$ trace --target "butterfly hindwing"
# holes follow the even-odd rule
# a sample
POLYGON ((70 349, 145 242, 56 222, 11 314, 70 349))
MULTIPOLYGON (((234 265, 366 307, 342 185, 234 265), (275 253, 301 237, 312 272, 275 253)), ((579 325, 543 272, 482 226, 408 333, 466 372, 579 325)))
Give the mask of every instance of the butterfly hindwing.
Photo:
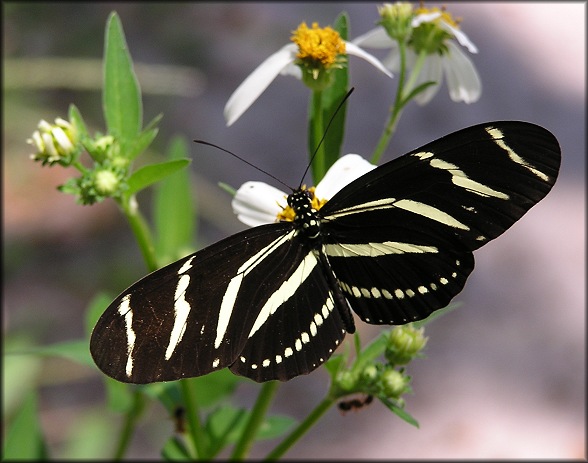
POLYGON ((274 300, 270 305, 272 311, 276 311, 266 318, 262 311, 259 325, 249 338, 237 360, 231 367, 232 372, 260 381, 265 381, 273 379, 287 380, 299 375, 311 372, 331 356, 345 336, 346 327, 342 317, 342 311, 349 311, 347 303, 343 306, 339 305, 326 276, 326 271, 332 271, 322 266, 318 252, 297 245, 295 240, 292 245, 303 252, 297 267, 273 294, 274 300))

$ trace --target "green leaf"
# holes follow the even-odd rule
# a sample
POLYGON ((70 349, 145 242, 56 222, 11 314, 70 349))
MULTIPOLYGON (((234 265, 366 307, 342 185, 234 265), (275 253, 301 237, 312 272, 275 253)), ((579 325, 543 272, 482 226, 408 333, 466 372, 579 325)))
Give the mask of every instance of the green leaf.
POLYGON ((434 81, 427 81, 414 88, 409 94, 404 97, 400 103, 400 107, 404 107, 409 101, 417 95, 425 90, 429 87, 438 83, 434 81))
POLYGON ((133 391, 131 390, 132 386, 128 384, 117 381, 104 375, 108 407, 112 410, 119 413, 126 413, 135 406, 135 399, 133 391))
MULTIPOLYGON (((333 118, 332 122, 326 133, 325 142, 326 164, 327 168, 333 165, 340 156, 345 132, 346 112, 346 103, 334 116, 338 106, 343 100, 348 91, 348 63, 346 62, 342 68, 334 71, 334 79, 333 84, 322 93, 323 119, 326 125, 333 118)), ((344 12, 339 15, 334 24, 334 28, 340 35, 343 40, 347 40, 349 19, 347 13, 344 12)))
POLYGON ((222 182, 218 182, 217 184, 220 188, 226 192, 231 196, 235 196, 237 191, 237 189, 226 183, 222 182))
POLYGON ((53 356, 65 358, 74 362, 93 367, 94 363, 90 355, 88 341, 84 339, 84 340, 67 341, 47 346, 44 346, 32 349, 28 352, 32 354, 47 356, 53 356))
MULTIPOLYGON (((237 442, 243 432, 248 420, 249 412, 243 409, 226 405, 220 407, 209 415, 206 425, 206 429, 211 439, 211 456, 215 455, 223 449, 226 445, 237 442)), ((267 416, 256 435, 256 440, 272 439, 283 435, 291 429, 296 422, 293 418, 281 415, 267 416)))
POLYGON ((174 436, 168 439, 164 445, 161 452, 162 457, 167 461, 191 461, 192 459, 188 451, 185 446, 178 438, 174 436))
POLYGON ((90 302, 86 311, 85 323, 86 327, 86 332, 89 339, 94 328, 99 318, 102 314, 107 308, 114 299, 114 295, 105 292, 101 292, 96 295, 90 302))
POLYGON ((128 188, 125 192, 126 195, 130 196, 135 194, 149 186, 178 171, 186 167, 191 163, 190 159, 178 159, 176 160, 168 161, 144 166, 135 171, 128 179, 128 188))
POLYGON ((387 341, 388 329, 373 340, 373 341, 363 348, 353 364, 352 371, 358 372, 364 369, 368 364, 373 362, 377 358, 384 353, 387 341))
MULTIPOLYGON (((196 232, 196 210, 190 183, 189 169, 184 169, 169 176, 157 186, 154 202, 155 248, 160 263, 166 263, 176 260, 194 250, 194 239, 196 232)), ((188 149, 185 139, 177 137, 172 140, 168 152, 169 162, 177 162, 188 155, 188 149)))
POLYGON ((35 341, 28 332, 15 332, 3 336, 3 344, 4 350, 2 358, 2 405, 3 417, 10 416, 20 407, 25 398, 36 386, 38 378, 42 368, 42 359, 38 356, 25 354, 35 345, 35 341))
POLYGON ((78 136, 82 139, 89 137, 86 124, 83 119, 81 114, 76 106, 72 104, 70 104, 68 112, 68 118, 70 122, 77 128, 78 132, 78 136))
POLYGON ((256 438, 259 440, 273 439, 285 435, 296 424, 296 420, 291 417, 283 415, 271 415, 273 416, 268 416, 260 428, 256 438))
POLYGON ((210 414, 206 423, 205 427, 210 439, 209 457, 213 457, 223 449, 227 444, 236 442, 239 437, 242 433, 245 427, 249 413, 243 409, 238 409, 228 405, 219 408, 210 414))
POLYGON ((336 354, 331 357, 324 365, 328 372, 330 376, 332 381, 334 380, 337 374, 340 370, 344 364, 346 359, 344 355, 336 354))
POLYGON ((193 383, 192 388, 198 392, 198 403, 202 406, 209 406, 219 402, 231 395, 239 383, 243 381, 243 378, 232 374, 228 368, 227 368, 210 373, 205 376, 188 379, 193 383))
POLYGON ((129 146, 125 156, 127 156, 129 160, 133 160, 140 154, 148 148, 154 139, 157 135, 159 130, 156 124, 162 119, 162 115, 159 115, 143 130, 133 143, 129 146))
POLYGON ((408 423, 418 428, 420 427, 418 421, 402 408, 398 407, 395 403, 386 398, 378 397, 381 402, 394 413, 402 419, 408 423))
POLYGON ((441 309, 437 310, 433 312, 425 319, 414 322, 411 323, 414 328, 419 328, 428 324, 432 321, 439 317, 443 316, 457 308, 463 304, 460 302, 452 302, 447 306, 441 309))
POLYGON ((3 460, 28 460, 30 461, 47 459, 46 445, 42 433, 37 410, 37 396, 35 392, 31 392, 25 401, 9 427, 4 443, 3 454, 3 460))
POLYGON ((120 141, 122 154, 126 156, 126 151, 130 143, 136 139, 141 129, 142 121, 142 106, 140 88, 134 71, 131 57, 128 49, 120 19, 114 11, 108 18, 105 37, 103 107, 108 132, 120 141))
POLYGON ((74 422, 68 426, 67 434, 67 438, 64 449, 60 457, 63 461, 77 461, 90 459, 94 460, 101 459, 107 459, 113 454, 116 441, 117 426, 109 414, 104 413, 102 409, 76 414, 74 422))

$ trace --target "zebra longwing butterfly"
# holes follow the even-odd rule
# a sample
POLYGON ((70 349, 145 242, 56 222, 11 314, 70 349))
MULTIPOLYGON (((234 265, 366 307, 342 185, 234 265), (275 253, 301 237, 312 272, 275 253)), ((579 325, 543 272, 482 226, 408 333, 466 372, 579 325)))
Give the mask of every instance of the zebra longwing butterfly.
POLYGON ((404 324, 425 318, 434 311, 444 307, 461 291, 475 264, 472 252, 502 234, 550 191, 558 175, 561 157, 557 139, 544 128, 526 122, 491 122, 455 132, 380 166, 344 187, 318 211, 311 207, 310 192, 300 188, 288 196, 288 203, 296 213, 294 221, 269 224, 245 230, 147 275, 116 298, 100 318, 92 334, 90 348, 95 362, 104 373, 122 382, 147 383, 199 376, 226 367, 236 374, 261 382, 276 379, 284 381, 314 370, 331 356, 347 334, 356 331, 352 311, 368 324, 404 324))

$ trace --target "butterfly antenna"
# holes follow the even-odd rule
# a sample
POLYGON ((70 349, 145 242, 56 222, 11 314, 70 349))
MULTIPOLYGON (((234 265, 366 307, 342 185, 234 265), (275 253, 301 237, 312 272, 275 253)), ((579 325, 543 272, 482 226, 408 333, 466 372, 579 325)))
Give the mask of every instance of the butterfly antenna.
POLYGON ((215 144, 206 141, 200 140, 195 139, 194 142, 200 144, 207 145, 216 148, 229 154, 239 160, 252 167, 262 173, 277 181, 288 189, 294 192, 294 189, 275 176, 250 162, 234 153, 230 151, 215 144))
POLYGON ((323 135, 321 139, 316 147, 314 152, 311 157, 310 161, 307 166, 305 170, 301 180, 300 185, 301 186, 308 171, 314 159, 317 154, 320 147, 324 141, 330 127, 336 116, 354 90, 353 86, 347 93, 337 107, 335 111, 331 117, 326 127, 323 135))

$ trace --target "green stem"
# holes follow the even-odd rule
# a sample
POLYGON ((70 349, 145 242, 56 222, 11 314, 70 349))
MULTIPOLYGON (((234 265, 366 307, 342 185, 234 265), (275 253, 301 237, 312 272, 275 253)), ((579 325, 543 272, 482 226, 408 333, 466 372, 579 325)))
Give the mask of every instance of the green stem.
POLYGON ((196 395, 193 386, 193 382, 188 379, 184 379, 180 381, 180 386, 183 399, 185 405, 191 441, 194 445, 195 452, 194 459, 198 458, 205 458, 208 453, 208 441, 201 424, 198 404, 195 399, 196 395))
POLYGON ((398 83, 394 103, 391 109, 388 121, 372 156, 371 163, 377 164, 388 145, 395 131, 403 106, 404 86, 406 75, 406 42, 398 42, 400 58, 400 69, 398 79, 398 83))
POLYGON ((121 461, 126 452, 135 429, 136 423, 140 415, 144 408, 145 404, 144 396, 136 389, 134 389, 132 397, 132 404, 126 414, 121 433, 119 435, 119 439, 113 460, 117 461, 121 461))
POLYGON ((147 223, 140 212, 134 196, 129 198, 118 202, 119 203, 125 215, 134 234, 149 271, 153 271, 158 268, 158 264, 155 253, 155 250, 152 237, 147 223))
POLYGON ((82 173, 86 173, 88 170, 81 162, 77 161, 73 161, 71 165, 75 168, 80 172, 82 173))
POLYGON ((309 146, 309 155, 312 157, 316 150, 316 153, 312 159, 312 172, 315 186, 323 177, 326 171, 326 161, 325 148, 324 144, 319 144, 324 133, 323 109, 322 102, 322 91, 316 89, 312 94, 311 112, 310 119, 312 126, 310 132, 311 136, 309 146))
POLYGON ((427 57, 427 53, 423 49, 419 54, 415 63, 412 69, 411 74, 404 86, 404 89, 402 95, 402 104, 403 106, 409 101, 405 101, 407 97, 413 89, 417 79, 421 71, 427 57))
POLYGON ((292 431, 287 438, 282 441, 277 447, 266 456, 265 460, 276 460, 283 456, 325 413, 335 402, 336 400, 332 394, 329 394, 307 417, 304 421, 299 424, 297 428, 292 431))
POLYGON ((264 421, 266 413, 277 390, 280 383, 277 381, 270 381, 263 384, 262 388, 253 409, 252 410, 247 425, 235 447, 231 456, 231 460, 241 460, 245 458, 254 441, 260 427, 264 421))

